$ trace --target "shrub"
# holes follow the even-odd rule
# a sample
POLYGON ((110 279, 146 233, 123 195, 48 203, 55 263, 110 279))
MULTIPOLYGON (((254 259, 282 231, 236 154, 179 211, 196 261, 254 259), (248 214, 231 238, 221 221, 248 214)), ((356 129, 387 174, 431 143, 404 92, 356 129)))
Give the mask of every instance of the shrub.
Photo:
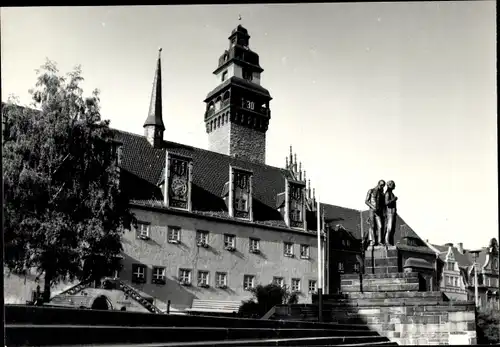
POLYGON ((488 309, 481 309, 478 311, 477 322, 478 344, 493 344, 498 345, 500 342, 500 311, 497 309, 486 308, 488 309))

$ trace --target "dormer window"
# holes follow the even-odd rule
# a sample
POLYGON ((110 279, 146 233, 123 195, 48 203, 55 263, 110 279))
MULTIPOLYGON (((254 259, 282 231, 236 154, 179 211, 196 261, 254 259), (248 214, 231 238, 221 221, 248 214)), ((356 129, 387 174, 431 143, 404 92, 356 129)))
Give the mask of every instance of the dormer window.
POLYGON ((172 153, 167 152, 167 184, 164 190, 164 197, 166 206, 176 208, 187 210, 191 211, 191 188, 192 166, 192 162, 191 158, 172 153))
POLYGON ((230 167, 230 178, 231 182, 230 187, 230 202, 229 211, 231 216, 239 218, 252 220, 253 216, 252 215, 252 172, 238 168, 230 167))
POLYGON ((305 186, 302 182, 294 181, 287 181, 286 197, 287 204, 285 204, 285 220, 288 226, 298 228, 305 228, 304 214, 305 212, 305 203, 303 191, 305 186))

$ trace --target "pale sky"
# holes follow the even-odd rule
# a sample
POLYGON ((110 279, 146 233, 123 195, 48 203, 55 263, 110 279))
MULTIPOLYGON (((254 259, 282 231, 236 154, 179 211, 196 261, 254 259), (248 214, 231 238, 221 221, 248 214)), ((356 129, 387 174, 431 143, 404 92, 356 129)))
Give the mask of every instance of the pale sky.
POLYGON ((1 36, 2 100, 15 93, 26 104, 30 102, 28 91, 35 83, 35 70, 48 58, 57 62, 62 73, 78 64, 82 65, 87 95, 95 88, 101 89, 102 114, 115 128, 141 134, 147 114, 158 48, 162 48, 165 139, 207 149, 208 145, 203 118, 205 109, 204 96, 217 85, 213 72, 219 57, 228 46, 227 36, 238 24, 238 13, 244 18, 241 22, 249 31, 251 49, 258 53, 263 69, 261 84, 270 91, 272 116, 267 134, 267 164, 283 168, 291 144, 323 202, 363 210, 366 193, 380 179, 395 180, 399 213, 420 236, 434 243, 463 242, 466 249, 486 246, 490 238, 498 236, 496 49, 496 1, 473 1, 469 2, 359 3, 176 6, 1 8, 1 36))

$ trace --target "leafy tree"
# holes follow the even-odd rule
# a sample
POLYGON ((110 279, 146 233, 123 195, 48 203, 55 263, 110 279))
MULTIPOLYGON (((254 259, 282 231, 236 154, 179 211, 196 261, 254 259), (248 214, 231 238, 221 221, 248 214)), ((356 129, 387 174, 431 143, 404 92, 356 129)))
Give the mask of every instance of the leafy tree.
POLYGON ((48 60, 37 72, 36 88, 30 90, 33 102, 30 108, 16 106, 11 98, 2 108, 3 133, 4 222, 5 263, 11 271, 21 274, 35 268, 39 276, 44 275, 44 300, 49 301, 51 286, 62 280, 86 279, 92 276, 98 277, 119 267, 115 260, 122 250, 121 235, 134 219, 128 208, 128 203, 121 194, 116 152, 117 144, 108 121, 101 120, 98 90, 94 91, 91 97, 85 99, 80 85, 83 80, 79 66, 65 76, 61 76, 54 62, 48 60))
POLYGON ((238 313, 241 316, 246 317, 259 318, 263 316, 274 306, 287 303, 290 304, 298 303, 298 294, 294 292, 290 292, 287 288, 284 288, 275 284, 268 284, 267 286, 259 285, 251 289, 251 291, 253 298, 247 301, 243 301, 238 313))
POLYGON ((478 344, 491 344, 498 345, 500 342, 500 311, 497 309, 488 308, 479 310, 478 314, 477 319, 478 344))

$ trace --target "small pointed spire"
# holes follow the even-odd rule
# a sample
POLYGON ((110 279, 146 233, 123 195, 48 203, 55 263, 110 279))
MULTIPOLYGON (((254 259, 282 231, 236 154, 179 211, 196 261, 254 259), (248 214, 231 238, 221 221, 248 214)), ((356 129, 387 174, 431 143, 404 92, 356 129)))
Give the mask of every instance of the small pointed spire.
POLYGON ((294 154, 294 172, 297 172, 297 156, 298 155, 294 154))
POLYGON ((309 178, 308 183, 308 198, 311 199, 311 182, 309 178))
POLYGON ((286 164, 285 168, 288 169, 289 168, 288 157, 284 158, 286 159, 286 164))
POLYGON ((304 170, 303 175, 303 181, 306 181, 306 170, 304 170))
POLYGON ((293 166, 293 156, 292 147, 290 144, 290 166, 294 167, 293 166))
POLYGON ((313 200, 315 200, 316 199, 315 194, 315 188, 313 188, 313 200))
POLYGON ((162 90, 161 67, 161 54, 162 48, 159 48, 157 63, 153 85, 150 104, 148 115, 143 127, 150 126, 155 126, 163 131, 165 128, 162 117, 162 90))

